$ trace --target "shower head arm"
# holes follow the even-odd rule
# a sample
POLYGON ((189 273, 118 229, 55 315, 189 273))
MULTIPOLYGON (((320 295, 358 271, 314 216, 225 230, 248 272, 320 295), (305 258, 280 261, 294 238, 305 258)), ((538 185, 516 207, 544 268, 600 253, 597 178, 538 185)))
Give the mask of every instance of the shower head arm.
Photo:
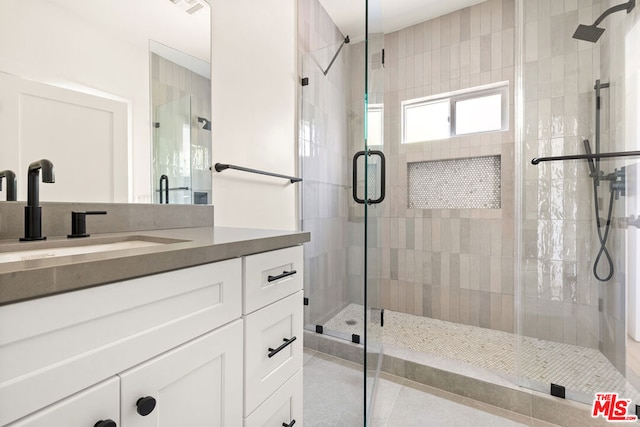
POLYGON ((629 14, 635 6, 635 0, 630 0, 626 3, 625 3, 611 7, 601 14, 591 26, 597 26, 609 15, 622 10, 626 10, 629 14))

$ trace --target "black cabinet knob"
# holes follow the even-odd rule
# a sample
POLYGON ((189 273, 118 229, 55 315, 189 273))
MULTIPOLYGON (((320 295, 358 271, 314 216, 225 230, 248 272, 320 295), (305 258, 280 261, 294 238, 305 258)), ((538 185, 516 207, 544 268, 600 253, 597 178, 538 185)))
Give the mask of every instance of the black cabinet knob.
POLYGON ((117 427, 117 423, 112 420, 109 419, 105 420, 101 420, 97 422, 94 426, 95 427, 117 427))
POLYGON ((156 405, 156 399, 150 396, 140 398, 136 403, 138 415, 139 414, 142 416, 146 416, 150 414, 155 409, 156 405))

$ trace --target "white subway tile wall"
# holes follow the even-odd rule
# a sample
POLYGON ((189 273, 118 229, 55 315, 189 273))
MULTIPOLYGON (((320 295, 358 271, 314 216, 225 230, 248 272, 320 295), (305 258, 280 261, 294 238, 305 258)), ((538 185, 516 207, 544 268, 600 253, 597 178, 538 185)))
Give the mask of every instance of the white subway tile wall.
MULTIPOLYGON (((625 38, 633 26, 638 24, 640 14, 613 14, 602 24, 607 30, 597 43, 574 40, 572 35, 578 24, 590 24, 612 4, 608 1, 592 0, 566 1, 524 0, 523 131, 523 271, 522 288, 523 331, 525 335, 599 349, 620 371, 625 372, 625 304, 621 293, 626 288, 625 265, 625 230, 612 228, 607 246, 613 258, 616 274, 606 283, 596 281, 591 270, 600 246, 596 230, 592 182, 585 162, 563 162, 534 167, 527 160, 540 156, 583 153, 582 140, 589 139, 593 150, 595 142, 595 81, 599 79, 611 87, 601 90, 601 152, 635 149, 625 137, 625 105, 628 101, 625 92, 625 55, 625 38)), ((597 216, 606 217, 609 194, 607 187, 600 185, 601 210, 597 216)), ((601 168, 607 174, 625 164, 619 161, 601 161, 601 168)), ((614 205, 614 216, 623 214, 624 202, 616 201, 614 205)))
MULTIPOLYGON (((387 157, 387 198, 381 205, 369 208, 369 253, 373 260, 368 276, 370 305, 440 319, 512 332, 514 328, 514 231, 514 114, 510 114, 509 131, 470 135, 414 144, 401 144, 401 101, 507 80, 510 86, 509 107, 513 113, 515 56, 515 0, 489 0, 483 3, 385 35, 379 46, 369 46, 369 52, 385 48, 385 68, 374 68, 368 76, 371 82, 369 96, 384 104, 384 151, 387 157), (466 173, 470 172, 469 158, 499 158, 497 180, 490 208, 471 206, 426 206, 416 202, 416 193, 423 199, 441 195, 446 178, 439 172, 432 172, 430 181, 440 183, 432 188, 424 180, 412 190, 410 186, 413 165, 457 163, 466 173)), ((496 173, 496 163, 474 168, 478 173, 496 173)), ((351 203, 350 218, 362 218, 361 209, 351 203)), ((351 155, 362 148, 362 142, 356 141, 351 146, 351 155)), ((466 184, 458 183, 449 187, 463 193, 466 184)), ((362 250, 362 240, 355 239, 350 243, 362 250)), ((360 98, 354 98, 351 107, 355 111, 360 98)), ((359 276, 355 287, 363 282, 359 276)), ((361 298, 350 301, 361 303, 361 298)))

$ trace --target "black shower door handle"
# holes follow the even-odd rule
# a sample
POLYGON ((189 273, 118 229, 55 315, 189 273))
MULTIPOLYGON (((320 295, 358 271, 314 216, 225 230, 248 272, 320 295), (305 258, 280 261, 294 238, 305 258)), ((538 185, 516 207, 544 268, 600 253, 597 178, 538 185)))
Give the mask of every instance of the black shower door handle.
POLYGON ((353 158, 353 166, 352 193, 354 201, 360 204, 379 204, 384 200, 386 192, 386 159, 384 153, 379 150, 369 150, 365 151, 356 152, 353 158), (366 156, 379 156, 381 161, 380 176, 380 197, 375 199, 362 199, 357 196, 357 185, 358 173, 357 162, 359 157, 366 156))

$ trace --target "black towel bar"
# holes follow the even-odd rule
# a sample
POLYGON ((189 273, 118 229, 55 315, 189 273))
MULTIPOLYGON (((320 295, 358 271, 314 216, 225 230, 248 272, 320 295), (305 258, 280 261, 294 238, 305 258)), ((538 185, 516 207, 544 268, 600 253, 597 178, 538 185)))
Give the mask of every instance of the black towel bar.
POLYGON ((213 166, 217 172, 221 172, 227 169, 232 169, 246 172, 259 174, 276 177, 282 178, 290 180, 291 183, 300 182, 302 181, 302 178, 295 177, 279 174, 258 170, 239 166, 230 164, 217 163, 213 166))

